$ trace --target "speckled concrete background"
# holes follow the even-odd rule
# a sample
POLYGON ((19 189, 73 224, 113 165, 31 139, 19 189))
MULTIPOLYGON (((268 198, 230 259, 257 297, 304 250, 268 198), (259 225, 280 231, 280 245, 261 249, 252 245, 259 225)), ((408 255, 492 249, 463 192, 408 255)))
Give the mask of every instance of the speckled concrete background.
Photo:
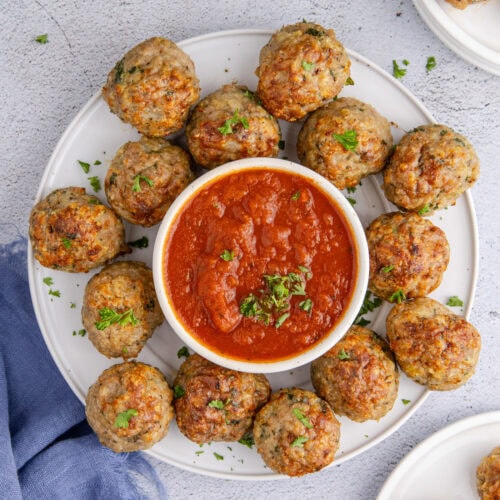
POLYGON ((409 59, 410 65, 403 84, 422 101, 438 121, 457 129, 471 140, 482 161, 481 178, 473 189, 480 236, 480 266, 478 286, 471 318, 482 334, 483 350, 476 375, 465 387, 450 393, 432 394, 414 416, 385 441, 354 459, 305 478, 258 483, 220 480, 197 475, 153 460, 172 498, 297 498, 373 499, 387 477, 401 459, 420 441, 449 423, 474 414, 500 409, 500 343, 497 332, 500 328, 499 282, 500 260, 500 184, 498 172, 500 153, 500 79, 465 62, 441 43, 419 17, 411 0, 333 0, 329 1, 239 0, 170 1, 152 0, 3 0, 0 6, 1 46, 0 55, 0 175, 0 242, 7 242, 19 232, 26 234, 28 216, 45 166, 60 136, 80 108, 102 85, 111 66, 128 48, 153 35, 165 36, 175 41, 214 31, 242 28, 274 28, 306 18, 333 28, 343 43, 391 73, 393 59, 409 59), (438 67, 426 74, 425 63, 429 55, 436 56, 438 67), (48 32, 49 44, 39 45, 33 38, 48 32))

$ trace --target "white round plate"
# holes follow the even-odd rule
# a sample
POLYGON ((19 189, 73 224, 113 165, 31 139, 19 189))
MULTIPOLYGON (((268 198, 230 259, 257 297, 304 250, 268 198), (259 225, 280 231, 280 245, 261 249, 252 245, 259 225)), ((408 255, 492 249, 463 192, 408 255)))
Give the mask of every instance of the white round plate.
POLYGON ((473 416, 456 422, 440 430, 422 442, 405 457, 389 476, 376 500, 418 500, 422 499, 445 500, 468 500, 479 499, 476 487, 476 470, 479 464, 495 447, 500 446, 500 410, 473 416))
MULTIPOLYGON (((108 359, 96 351, 86 336, 80 338, 82 297, 87 282, 96 271, 85 274, 72 274, 44 268, 34 259, 30 248, 29 271, 31 295, 38 321, 48 347, 59 369, 78 397, 83 401, 88 390, 103 370, 120 361, 108 359), (53 284, 49 286, 43 281, 52 277, 53 284), (60 297, 54 296, 50 291, 60 291, 60 297)), ((85 187, 92 193, 88 177, 97 176, 103 181, 110 162, 118 148, 127 141, 139 138, 138 133, 111 113, 98 93, 87 104, 74 119, 60 140, 45 171, 37 197, 41 199, 54 189, 72 185, 85 187), (77 160, 91 163, 90 172, 85 175, 77 160)), ((259 30, 240 30, 216 33, 187 40, 179 44, 194 60, 204 95, 214 91, 224 84, 235 80, 255 90, 257 82, 254 71, 257 66, 260 49, 269 39, 271 32, 259 30)), ((255 450, 238 443, 214 443, 201 447, 184 438, 173 421, 168 436, 149 450, 152 455, 173 465, 203 474, 232 479, 273 479, 281 477, 268 470, 255 450)), ((469 314, 476 282, 477 262, 477 232, 471 196, 467 193, 451 208, 435 215, 432 220, 446 232, 451 248, 450 264, 442 283, 432 296, 445 303, 450 296, 458 295, 464 302, 464 308, 454 308, 457 313, 469 314)), ((395 79, 359 55, 350 52, 354 85, 345 87, 341 95, 356 97, 371 104, 396 125, 392 129, 397 142, 403 132, 434 120, 424 107, 395 79)), ((345 461, 379 442, 390 434, 408 418, 424 400, 427 394, 425 389, 402 376, 398 398, 392 411, 378 422, 355 423, 341 417, 342 428, 340 448, 334 463, 345 461)), ((165 321, 148 342, 138 359, 159 367, 171 384, 181 362, 177 355, 181 343, 165 321)), ((393 210, 380 189, 380 177, 367 179, 349 196, 356 201, 355 208, 364 226, 381 213, 393 210)), ((126 224, 127 242, 145 236, 149 237, 149 248, 135 250, 126 259, 140 260, 150 265, 157 226, 148 229, 126 224)), ((273 388, 299 386, 310 389, 309 366, 291 371, 268 375, 273 388)), ((279 154, 296 162, 295 143, 300 124, 281 123, 285 149, 279 154)), ((385 304, 373 313, 370 327, 382 334, 389 305, 385 304)), ((96 194, 105 202, 103 190, 96 194)))
POLYGON ((464 59, 472 64, 496 75, 500 75, 500 0, 490 0, 486 3, 480 3, 472 5, 463 10, 457 9, 444 0, 413 0, 416 8, 423 20, 442 42, 464 59))

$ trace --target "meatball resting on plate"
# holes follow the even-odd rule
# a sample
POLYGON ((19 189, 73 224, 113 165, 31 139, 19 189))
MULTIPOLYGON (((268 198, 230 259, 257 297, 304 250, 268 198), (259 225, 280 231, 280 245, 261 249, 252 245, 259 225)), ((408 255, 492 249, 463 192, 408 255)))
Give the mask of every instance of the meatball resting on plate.
POLYGON ((199 97, 199 81, 195 73, 194 63, 188 55, 172 41, 161 37, 154 37, 144 41, 131 49, 119 60, 111 71, 102 90, 102 94, 111 111, 123 121, 132 125, 141 133, 148 136, 159 137, 171 134, 181 129, 184 125, 191 106, 195 104, 199 97))
POLYGON ((279 150, 279 143, 281 138, 280 129, 277 121, 260 103, 256 95, 244 86, 233 84, 228 84, 202 99, 194 108, 188 120, 186 131, 187 145, 194 159, 198 165, 210 169, 229 161, 250 157, 277 157, 279 150))
POLYGON ((225 368, 213 363, 197 354, 191 354, 181 365, 174 382, 174 389, 176 396, 174 403, 177 424, 181 432, 189 439, 197 443, 205 443, 213 441, 238 441, 251 431, 255 415, 262 405, 268 401, 271 391, 271 387, 266 377, 262 374, 246 373, 225 368))
POLYGON ((366 231, 370 263, 368 288, 372 293, 390 302, 398 302, 402 300, 425 296, 438 287, 449 262, 450 253, 449 244, 444 231, 429 220, 415 213, 390 212, 379 216, 371 222, 366 231))
POLYGON ((82 311, 82 321, 90 340, 99 352, 110 358, 120 357, 127 359, 136 357, 140 352, 157 327, 163 323, 164 318, 156 296, 151 269, 141 262, 131 261, 110 263, 90 279, 85 288, 82 311))
POLYGON ((306 166, 316 171, 328 179, 339 189, 356 186, 365 176, 379 172, 383 169, 392 147, 393 141, 389 122, 370 105, 353 98, 340 98, 323 106, 310 114, 299 132, 297 144, 297 152, 300 162, 306 166))
POLYGON ((399 385, 399 376, 394 357, 386 341, 372 331, 364 327, 353 325, 339 342, 327 352, 311 363, 311 380, 317 394, 328 402, 337 415, 344 415, 354 421, 361 422, 368 420, 378 420, 391 410, 396 399, 399 385))
POLYGON ((491 453, 482 459, 476 471, 476 480, 477 490, 481 499, 484 500, 498 500, 500 497, 500 445, 499 447, 494 448, 491 453))
POLYGON ((168 141, 161 138, 150 138, 144 136, 137 142, 128 142, 119 148, 110 165, 105 180, 105 191, 107 199, 112 208, 122 217, 131 223, 149 227, 159 223, 175 198, 194 178, 190 165, 190 156, 180 147, 172 144, 168 141))
POLYGON ((417 127, 403 136, 390 159, 384 172, 383 189, 388 200, 403 210, 417 212, 422 215, 430 215, 435 211, 455 204, 457 198, 475 183, 479 175, 480 165, 475 151, 467 138, 444 125, 430 124, 417 127))
POLYGON ((272 395, 270 401, 264 405, 255 418, 253 433, 258 452, 262 457, 267 466, 274 472, 291 476, 300 476, 320 470, 332 463, 340 442, 340 424, 328 403, 313 392, 299 388, 280 389, 272 395))
POLYGON ((34 256, 43 266, 54 269, 71 272, 85 272, 102 265, 121 254, 131 252, 125 241, 125 233, 123 223, 110 208, 102 204, 97 197, 87 194, 84 188, 78 187, 67 187, 54 190, 34 206, 30 214, 29 227, 29 234, 34 256))
POLYGON ((447 307, 431 298, 424 297, 395 305, 388 315, 386 321, 386 330, 389 343, 399 365, 408 377, 432 390, 453 390, 464 384, 473 374, 478 360, 481 346, 480 334, 473 325, 464 318, 451 312, 447 307))
POLYGON ((90 388, 86 397, 86 415, 89 424, 96 434, 103 445, 116 452, 129 452, 148 449, 166 436, 173 413, 172 403, 173 393, 164 376, 159 369, 140 362, 127 362, 110 367, 104 371, 90 388))
POLYGON ((350 61, 344 46, 336 39, 334 31, 310 22, 302 22, 285 26, 273 34, 269 41, 260 51, 259 64, 256 73, 258 80, 257 92, 265 108, 275 117, 293 122, 299 120, 339 94, 350 75, 350 61))

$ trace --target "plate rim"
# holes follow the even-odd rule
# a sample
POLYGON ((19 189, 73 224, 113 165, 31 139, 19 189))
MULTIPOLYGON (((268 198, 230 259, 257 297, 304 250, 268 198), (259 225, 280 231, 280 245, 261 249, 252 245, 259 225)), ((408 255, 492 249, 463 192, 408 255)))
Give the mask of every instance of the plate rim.
POLYGON ((417 11, 426 24, 433 32, 447 47, 469 63, 495 75, 500 75, 500 53, 483 44, 475 39, 457 25, 441 8, 436 0, 412 0, 417 11))
MULTIPOLYGON (((59 371, 79 400, 84 404, 85 397, 70 376, 71 370, 67 371, 57 353, 56 347, 48 336, 44 332, 44 322, 42 313, 36 297, 35 282, 35 264, 32 248, 28 240, 27 257, 28 276, 30 295, 38 325, 51 356, 59 371)), ((102 97, 100 88, 86 102, 69 122, 56 144, 45 166, 35 198, 33 202, 33 206, 40 200, 49 178, 52 173, 52 167, 65 143, 81 124, 82 119, 94 106, 98 106, 102 97)), ((476 291, 479 268, 479 248, 477 219, 470 189, 463 194, 471 226, 472 248, 473 254, 472 258, 471 283, 468 300, 463 312, 464 317, 468 318, 471 312, 476 291)), ((360 454, 377 445, 398 430, 422 405, 431 393, 427 388, 399 420, 375 438, 354 450, 336 458, 327 468, 338 465, 360 454)), ((285 479, 289 477, 272 472, 248 475, 245 476, 223 471, 212 471, 190 466, 190 464, 180 464, 158 453, 154 448, 143 451, 166 463, 185 470, 208 476, 224 479, 248 481, 255 480, 270 480, 285 479)), ((346 47, 349 57, 356 59, 376 72, 393 86, 397 87, 420 111, 430 123, 438 123, 425 105, 405 86, 380 66, 357 52, 346 47)), ((181 48, 207 40, 232 36, 238 37, 245 36, 271 36, 276 30, 270 29, 240 28, 240 29, 216 31, 198 35, 176 42, 181 48)))
POLYGON ((377 500, 390 500, 396 497, 391 496, 394 492, 408 468, 412 466, 417 461, 421 459, 425 454, 444 442, 459 436, 462 432, 482 426, 486 424, 496 424, 500 423, 500 410, 481 413, 466 417, 456 421, 434 432, 421 442, 414 447, 411 451, 402 458, 387 478, 377 496, 377 500))

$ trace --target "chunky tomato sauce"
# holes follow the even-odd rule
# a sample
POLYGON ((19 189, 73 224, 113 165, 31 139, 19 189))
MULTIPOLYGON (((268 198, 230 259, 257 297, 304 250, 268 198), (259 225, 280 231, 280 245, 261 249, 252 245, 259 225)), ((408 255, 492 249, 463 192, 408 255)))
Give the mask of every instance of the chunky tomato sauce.
POLYGON ((229 357, 246 361, 275 361, 288 358, 309 348, 320 340, 339 320, 352 295, 356 265, 352 236, 338 209, 321 190, 304 177, 293 173, 259 168, 219 178, 187 202, 166 240, 164 251, 164 276, 167 292, 180 322, 207 347, 229 357), (283 298, 279 293, 284 287, 269 287, 276 282, 284 283, 290 294, 276 306, 274 300, 283 298))

